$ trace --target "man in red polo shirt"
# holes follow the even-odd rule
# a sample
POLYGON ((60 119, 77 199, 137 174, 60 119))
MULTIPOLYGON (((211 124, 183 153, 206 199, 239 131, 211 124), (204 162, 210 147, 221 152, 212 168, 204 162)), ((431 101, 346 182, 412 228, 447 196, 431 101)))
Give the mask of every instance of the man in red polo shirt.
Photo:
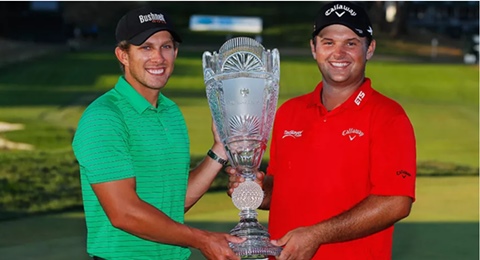
MULTIPOLYGON (((365 77, 366 62, 372 58, 376 46, 370 21, 365 11, 358 5, 347 2, 325 3, 316 17, 310 45, 312 54, 322 75, 322 80, 311 93, 288 100, 277 111, 271 141, 269 166, 265 177, 260 171, 256 178, 265 191, 265 197, 260 208, 269 210, 269 231, 274 244, 282 246, 283 250, 278 259, 365 260, 391 260, 393 227, 394 223, 408 216, 415 198, 416 148, 414 132, 410 121, 402 107, 396 102, 373 89, 371 80, 365 77)), ((234 169, 230 169, 229 195, 242 179, 236 177, 234 169)))

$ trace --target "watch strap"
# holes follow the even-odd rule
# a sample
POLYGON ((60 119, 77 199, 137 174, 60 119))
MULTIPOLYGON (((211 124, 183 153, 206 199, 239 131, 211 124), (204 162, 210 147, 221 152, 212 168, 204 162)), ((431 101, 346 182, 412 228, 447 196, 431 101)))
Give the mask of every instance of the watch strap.
POLYGON ((228 160, 224 159, 220 157, 214 152, 210 149, 209 151, 208 149, 207 155, 214 160, 221 164, 225 166, 226 165, 228 164, 228 160))

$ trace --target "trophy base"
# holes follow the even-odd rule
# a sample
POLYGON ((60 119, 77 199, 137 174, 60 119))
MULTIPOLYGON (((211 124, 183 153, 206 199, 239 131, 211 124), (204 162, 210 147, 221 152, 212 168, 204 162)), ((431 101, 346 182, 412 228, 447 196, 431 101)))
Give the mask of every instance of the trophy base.
POLYGON ((260 224, 256 218, 257 213, 253 210, 243 210, 240 214, 241 218, 240 222, 230 231, 230 234, 247 239, 244 242, 236 244, 237 243, 229 243, 230 246, 235 253, 243 259, 264 259, 269 257, 267 256, 278 256, 281 252, 282 248, 274 245, 270 243, 270 236, 265 228, 260 224))
POLYGON ((281 252, 282 248, 275 246, 270 243, 268 237, 267 239, 256 237, 247 237, 247 240, 239 244, 230 243, 230 246, 235 253, 237 255, 246 260, 251 259, 266 259, 270 256, 278 256, 281 252))

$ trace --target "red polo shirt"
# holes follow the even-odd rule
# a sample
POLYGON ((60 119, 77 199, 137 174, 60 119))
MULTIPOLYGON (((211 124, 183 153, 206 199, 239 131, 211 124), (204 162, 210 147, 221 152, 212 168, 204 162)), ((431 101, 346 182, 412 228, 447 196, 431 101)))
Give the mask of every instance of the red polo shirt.
MULTIPOLYGON (((269 229, 272 239, 279 239, 289 231, 298 227, 312 225, 337 215, 351 208, 371 194, 378 195, 403 195, 415 198, 416 152, 414 132, 410 121, 403 109, 398 103, 371 88, 371 81, 367 78, 361 87, 343 104, 329 112, 320 102, 320 95, 323 85, 321 81, 313 92, 287 101, 278 109, 273 129, 270 151, 270 160, 267 174, 274 176, 274 187, 270 206, 269 229)), ((376 260, 391 259, 393 226, 387 229, 367 237, 347 242, 321 245, 314 258, 323 260, 372 259, 376 260)))

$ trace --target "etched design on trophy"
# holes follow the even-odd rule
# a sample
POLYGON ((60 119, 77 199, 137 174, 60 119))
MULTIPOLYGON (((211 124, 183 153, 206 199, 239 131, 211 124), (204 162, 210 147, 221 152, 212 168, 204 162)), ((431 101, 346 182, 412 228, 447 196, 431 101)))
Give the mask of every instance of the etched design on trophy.
POLYGON ((260 121, 257 117, 249 115, 244 115, 242 116, 233 116, 230 121, 230 125, 232 134, 235 135, 259 134, 260 126, 260 121))
POLYGON ((224 64, 223 70, 224 72, 255 71, 263 71, 263 67, 261 62, 258 57, 250 54, 251 53, 245 52, 239 52, 233 54, 227 58, 224 64))
POLYGON ((270 243, 270 236, 265 228, 258 222, 256 209, 260 207, 264 194, 260 186, 255 181, 255 170, 259 168, 273 124, 278 98, 280 67, 279 53, 277 49, 267 50, 258 42, 248 37, 238 37, 229 40, 222 45, 218 52, 204 52, 202 59, 204 78, 209 106, 218 132, 227 152, 231 164, 246 180, 235 189, 232 195, 232 201, 239 210, 240 222, 229 232, 233 235, 248 238, 242 244, 229 244, 235 253, 245 259, 252 259, 265 258, 271 255, 275 256, 279 255, 282 249, 270 243))

